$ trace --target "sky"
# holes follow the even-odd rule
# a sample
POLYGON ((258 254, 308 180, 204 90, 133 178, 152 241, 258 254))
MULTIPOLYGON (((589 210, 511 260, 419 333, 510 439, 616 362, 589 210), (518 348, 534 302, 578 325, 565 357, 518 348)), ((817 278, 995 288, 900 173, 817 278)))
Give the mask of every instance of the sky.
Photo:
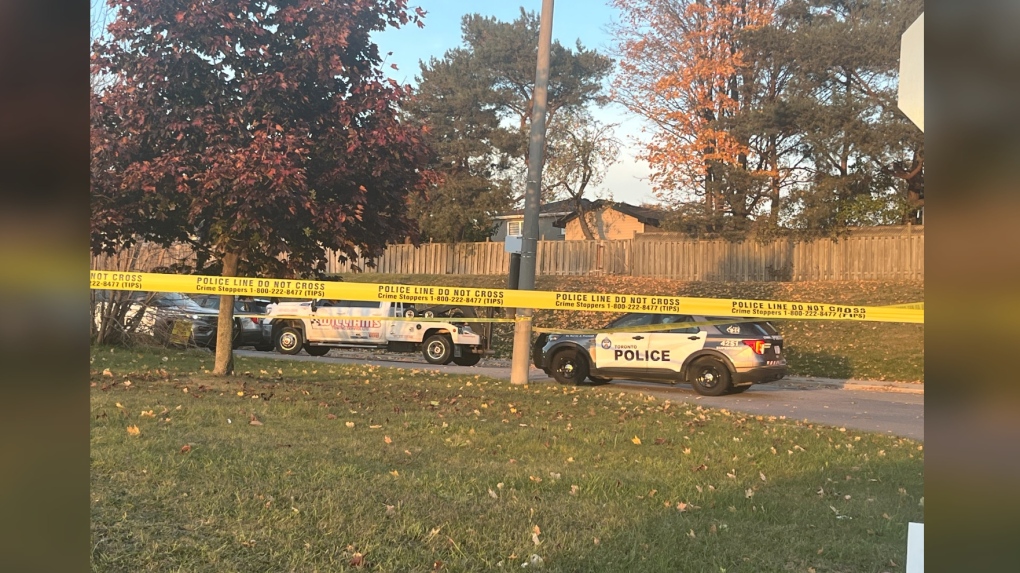
MULTIPOLYGON (((517 19, 522 8, 540 14, 542 0, 490 0, 486 3, 475 0, 409 0, 410 7, 419 6, 427 12, 424 29, 411 25, 376 33, 374 37, 383 55, 390 53, 383 68, 389 77, 401 83, 416 84, 416 77, 420 72, 419 62, 442 57, 445 52, 462 44, 460 25, 462 16, 474 13, 508 22, 517 19), (390 69, 390 64, 397 64, 398 70, 390 69)), ((587 198, 610 198, 636 205, 657 202, 648 183, 649 169, 647 163, 635 158, 640 149, 636 139, 641 137, 642 121, 620 105, 612 104, 593 111, 593 115, 602 122, 618 124, 614 131, 622 144, 619 159, 609 170, 603 183, 587 192, 587 198)), ((571 49, 579 39, 586 48, 593 48, 604 54, 611 55, 613 47, 608 27, 617 17, 617 11, 604 0, 555 0, 553 17, 553 39, 571 49)), ((102 8, 103 0, 91 0, 93 15, 102 8)))
MULTIPOLYGON (((420 74, 419 62, 442 57, 445 52, 462 44, 460 25, 462 16, 475 13, 509 22, 518 18, 522 6, 528 11, 540 13, 543 0, 491 0, 485 3, 474 0, 411 0, 411 6, 419 6, 427 12, 422 29, 412 25, 377 33, 374 37, 383 55, 390 53, 383 68, 389 76, 400 83, 416 84, 416 76, 420 74), (399 70, 391 70, 389 64, 396 64, 399 70)), ((604 122, 619 124, 615 131, 622 144, 619 160, 610 169, 601 185, 587 193, 589 198, 609 198, 637 205, 656 202, 648 182, 649 171, 647 163, 635 158, 640 149, 635 139, 641 136, 642 121, 619 105, 611 104, 605 108, 594 111, 595 117, 604 122)), ((554 4, 552 39, 571 49, 579 39, 586 48, 593 48, 604 54, 612 54, 613 46, 608 27, 617 17, 617 11, 603 0, 556 0, 554 4)))

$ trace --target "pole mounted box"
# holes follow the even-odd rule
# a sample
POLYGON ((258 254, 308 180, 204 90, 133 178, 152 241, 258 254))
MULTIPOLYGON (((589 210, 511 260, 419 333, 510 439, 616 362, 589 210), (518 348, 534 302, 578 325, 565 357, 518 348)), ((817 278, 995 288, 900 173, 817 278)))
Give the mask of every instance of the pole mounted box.
POLYGON ((504 246, 505 253, 520 254, 522 251, 523 238, 520 236, 509 235, 505 237, 504 246))
POLYGON ((924 14, 922 13, 908 28, 902 35, 899 73, 898 106, 911 121, 924 131, 924 14))

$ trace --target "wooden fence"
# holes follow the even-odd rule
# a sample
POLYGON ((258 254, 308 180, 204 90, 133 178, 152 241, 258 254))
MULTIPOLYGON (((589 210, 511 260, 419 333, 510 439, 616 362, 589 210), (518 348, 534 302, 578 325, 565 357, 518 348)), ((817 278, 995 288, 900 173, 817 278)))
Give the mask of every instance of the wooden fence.
MULTIPOLYGON (((720 240, 687 240, 653 235, 631 240, 601 241, 541 241, 538 245, 536 273, 540 275, 588 275, 595 274, 663 277, 693 281, 734 281, 887 280, 924 280, 924 227, 903 227, 898 229, 863 230, 837 240, 795 241, 782 239, 766 244, 751 242, 734 243, 720 240)), ((396 274, 481 275, 506 275, 509 271, 509 259, 502 242, 455 244, 390 245, 372 269, 364 258, 341 263, 331 252, 328 263, 329 273, 362 272, 396 274)), ((157 248, 160 253, 116 259, 116 267, 110 266, 114 259, 92 258, 93 269, 152 270, 152 265, 144 261, 159 261, 164 266, 173 261, 188 262, 187 252, 170 254, 157 248)))

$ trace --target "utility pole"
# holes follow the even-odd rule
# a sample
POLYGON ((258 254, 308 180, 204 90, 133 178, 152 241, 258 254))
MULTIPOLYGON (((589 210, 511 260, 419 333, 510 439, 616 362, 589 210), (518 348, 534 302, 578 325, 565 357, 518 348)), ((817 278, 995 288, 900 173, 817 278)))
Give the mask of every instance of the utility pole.
MULTIPOLYGON (((521 260, 518 290, 534 290, 535 280, 541 183, 545 142, 545 122, 550 64, 551 34, 554 0, 543 0, 541 9, 536 79, 533 97, 529 144, 528 170, 525 197, 521 260)), ((515 323, 511 373, 511 383, 521 385, 528 383, 533 308, 518 308, 515 323)))

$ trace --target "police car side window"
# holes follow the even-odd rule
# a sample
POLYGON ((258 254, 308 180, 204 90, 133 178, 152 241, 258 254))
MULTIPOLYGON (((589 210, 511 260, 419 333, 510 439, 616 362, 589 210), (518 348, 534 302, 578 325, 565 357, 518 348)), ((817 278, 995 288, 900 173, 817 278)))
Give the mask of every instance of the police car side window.
POLYGON ((724 334, 744 336, 761 336, 768 333, 760 327, 756 324, 751 322, 737 322, 739 323, 719 324, 715 326, 724 334))
MULTIPOLYGON (((660 324, 685 323, 693 322, 693 317, 686 315, 661 315, 660 324)), ((699 328, 696 326, 686 326, 666 331, 670 333, 676 333, 695 334, 699 332, 699 328)))
POLYGON ((651 325, 654 315, 649 314, 628 314, 612 322, 609 326, 611 328, 620 328, 636 326, 651 325))

